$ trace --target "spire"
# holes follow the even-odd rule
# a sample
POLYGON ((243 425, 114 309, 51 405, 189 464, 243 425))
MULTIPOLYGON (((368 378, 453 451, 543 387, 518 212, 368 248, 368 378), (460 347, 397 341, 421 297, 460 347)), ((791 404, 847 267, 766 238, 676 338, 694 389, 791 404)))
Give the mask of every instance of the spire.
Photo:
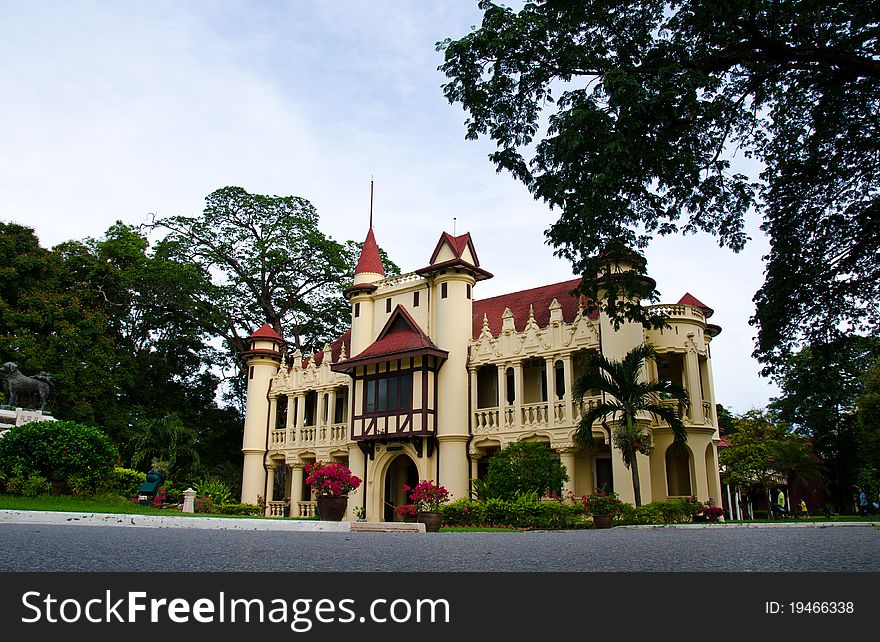
POLYGON ((357 279, 358 275, 367 274, 374 274, 384 277, 385 273, 373 231, 373 204, 374 184, 371 176, 369 220, 369 226, 368 231, 354 274, 356 279, 356 283, 362 279, 357 279))
POLYGON ((366 273, 371 273, 380 275, 384 277, 385 275, 384 269, 374 235, 372 225, 368 231, 357 266, 354 272, 355 276, 366 273))

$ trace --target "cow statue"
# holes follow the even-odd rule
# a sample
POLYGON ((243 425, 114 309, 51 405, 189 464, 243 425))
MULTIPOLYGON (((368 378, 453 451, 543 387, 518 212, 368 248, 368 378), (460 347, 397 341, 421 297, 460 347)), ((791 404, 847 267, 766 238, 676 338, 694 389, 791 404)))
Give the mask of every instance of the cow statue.
POLYGON ((34 376, 27 376, 21 373, 16 362, 5 362, 0 369, 0 374, 3 380, 3 388, 7 396, 8 404, 15 408, 22 397, 40 401, 39 410, 44 410, 50 394, 51 376, 46 373, 42 372, 34 376))

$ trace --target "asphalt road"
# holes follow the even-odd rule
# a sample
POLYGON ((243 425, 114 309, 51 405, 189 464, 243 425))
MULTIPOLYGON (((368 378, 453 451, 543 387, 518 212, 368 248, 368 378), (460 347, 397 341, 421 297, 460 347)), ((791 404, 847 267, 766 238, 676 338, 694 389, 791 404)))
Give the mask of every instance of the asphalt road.
POLYGON ((309 571, 408 572, 533 572, 597 572, 610 571, 687 572, 880 571, 880 529, 872 526, 816 528, 622 529, 549 532, 477 533, 356 533, 199 530, 81 526, 0 524, 0 571, 260 571, 305 572, 309 571))

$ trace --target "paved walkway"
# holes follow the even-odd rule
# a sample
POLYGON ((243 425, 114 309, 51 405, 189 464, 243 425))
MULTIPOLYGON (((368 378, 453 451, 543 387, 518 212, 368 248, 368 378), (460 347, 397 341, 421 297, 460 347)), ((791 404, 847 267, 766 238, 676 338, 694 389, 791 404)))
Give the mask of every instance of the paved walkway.
POLYGON ((124 526, 150 528, 213 529, 250 531, 373 532, 425 532, 424 524, 418 523, 361 522, 338 522, 311 520, 281 519, 257 519, 217 517, 173 516, 127 514, 85 513, 44 511, 0 510, 0 523, 29 524, 124 526))

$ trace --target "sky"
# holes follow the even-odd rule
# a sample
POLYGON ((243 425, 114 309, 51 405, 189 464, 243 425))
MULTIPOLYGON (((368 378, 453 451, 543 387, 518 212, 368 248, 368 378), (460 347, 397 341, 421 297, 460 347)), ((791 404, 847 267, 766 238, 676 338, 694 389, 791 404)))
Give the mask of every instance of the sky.
MULTIPOLYGON (((45 248, 73 238, 99 237, 117 220, 139 225, 154 215, 198 215, 208 193, 232 184, 253 193, 302 196, 317 207, 323 231, 338 241, 363 240, 368 224, 371 179, 375 182, 374 229, 378 242, 405 273, 425 265, 441 232, 471 233, 482 266, 496 276, 479 284, 474 296, 481 298, 573 278, 570 263, 555 257, 543 234, 556 215, 507 174, 498 174, 487 157, 494 149, 490 141, 465 141, 464 112, 444 99, 437 41, 463 36, 482 19, 475 0, 238 2, 197 0, 186 2, 0 1, 0 220, 32 226, 45 248)), ((763 281, 762 257, 770 248, 755 218, 746 222, 752 241, 738 254, 718 247, 714 239, 704 234, 659 238, 646 250, 649 274, 656 280, 662 303, 675 303, 687 291, 715 310, 712 321, 724 329, 711 345, 717 401, 737 413, 764 406, 779 390, 758 375, 760 367, 752 357, 755 331, 747 322, 755 310, 751 299, 763 281)))

